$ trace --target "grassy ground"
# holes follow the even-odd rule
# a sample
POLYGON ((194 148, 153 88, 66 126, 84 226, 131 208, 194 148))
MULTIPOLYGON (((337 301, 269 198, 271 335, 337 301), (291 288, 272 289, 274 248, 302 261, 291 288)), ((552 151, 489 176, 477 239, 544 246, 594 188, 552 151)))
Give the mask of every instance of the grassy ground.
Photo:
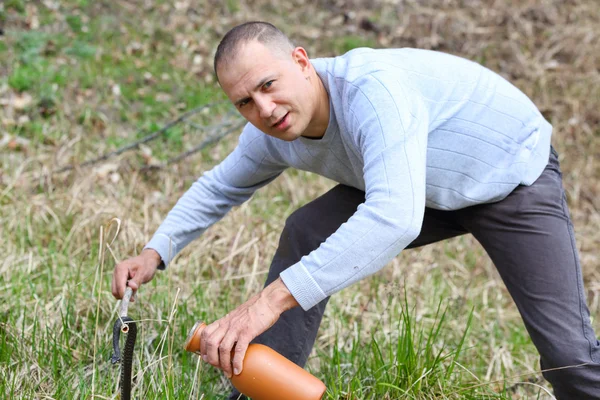
MULTIPOLYGON (((0 396, 4 398, 115 398, 118 369, 110 365, 112 325, 117 306, 109 287, 114 262, 138 253, 182 192, 204 171, 214 165, 235 146, 235 134, 178 162, 168 162, 214 133, 210 128, 232 118, 223 104, 199 114, 140 147, 92 165, 52 174, 55 169, 80 163, 140 139, 186 111, 224 98, 215 84, 210 66, 217 39, 234 24, 250 19, 266 19, 278 25, 313 56, 328 56, 359 46, 409 46, 447 51, 483 63, 505 76, 530 95, 555 127, 554 145, 560 152, 566 190, 577 234, 592 315, 599 315, 600 169, 600 17, 596 0, 484 1, 298 1, 97 1, 7 0, 0 4, 0 234, 0 357, 0 396), (107 250, 115 231, 111 218, 121 219, 121 232, 107 250)), ((326 382, 328 399, 476 399, 549 398, 548 387, 539 374, 537 356, 515 308, 488 258, 472 238, 464 237, 404 253, 377 275, 337 294, 331 301, 307 369, 326 382)), ((140 322, 134 365, 136 399, 224 399, 228 382, 223 376, 181 349, 187 331, 197 319, 213 321, 260 289, 286 215, 332 186, 332 182, 303 172, 289 171, 223 220, 185 250, 167 270, 142 289, 129 313, 140 322)))

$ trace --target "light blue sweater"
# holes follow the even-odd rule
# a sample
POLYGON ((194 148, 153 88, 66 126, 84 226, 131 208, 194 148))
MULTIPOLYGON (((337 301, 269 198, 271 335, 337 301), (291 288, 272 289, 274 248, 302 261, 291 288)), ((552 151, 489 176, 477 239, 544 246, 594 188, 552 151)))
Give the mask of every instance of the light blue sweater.
POLYGON ((411 49, 372 50, 354 49, 343 56, 311 60, 330 97, 330 121, 324 137, 319 140, 301 138, 292 142, 285 142, 264 134, 249 123, 244 128, 237 147, 224 161, 198 179, 176 204, 146 247, 156 249, 166 266, 176 254, 234 206, 246 201, 256 189, 272 181, 287 167, 311 171, 336 181, 366 191, 366 201, 358 207, 357 212, 319 247, 283 272, 280 277, 304 310, 309 309, 326 297, 379 270, 416 238, 420 232, 425 207, 452 210, 503 199, 519 184, 530 185, 538 178, 548 161, 552 128, 535 106, 521 91, 495 73, 473 62, 439 52, 411 49))

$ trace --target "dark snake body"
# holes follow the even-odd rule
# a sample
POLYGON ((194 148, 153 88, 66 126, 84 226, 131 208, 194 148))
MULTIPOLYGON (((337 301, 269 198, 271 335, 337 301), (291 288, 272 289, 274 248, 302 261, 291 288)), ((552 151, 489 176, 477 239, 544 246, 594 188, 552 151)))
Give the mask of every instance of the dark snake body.
POLYGON ((128 328, 127 336, 123 350, 123 357, 120 377, 121 395, 122 400, 131 400, 131 382, 133 357, 135 342, 137 334, 137 327, 135 321, 129 317, 125 316, 116 320, 113 327, 113 349, 114 353, 111 360, 113 364, 115 364, 121 361, 121 354, 119 346, 119 342, 122 324, 126 324, 128 328))

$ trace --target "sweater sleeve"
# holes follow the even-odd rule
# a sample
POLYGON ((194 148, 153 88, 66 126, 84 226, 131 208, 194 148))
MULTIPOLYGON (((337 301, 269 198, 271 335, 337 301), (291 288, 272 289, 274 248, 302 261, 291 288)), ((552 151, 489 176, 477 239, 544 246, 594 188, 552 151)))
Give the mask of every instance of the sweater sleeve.
POLYGON ((234 206, 239 205, 249 199, 256 190, 275 179, 286 167, 272 157, 266 144, 264 135, 251 125, 247 124, 242 133, 237 147, 221 163, 201 176, 186 192, 177 202, 145 247, 156 250, 161 257, 165 268, 176 255, 190 242, 201 235, 206 229, 219 220, 234 206))
POLYGON ((379 270, 417 237, 421 229, 425 206, 426 149, 427 141, 428 121, 426 108, 418 98, 409 97, 409 92, 391 74, 381 71, 358 78, 355 82, 346 82, 343 94, 348 103, 345 109, 345 122, 356 147, 363 158, 366 199, 351 218, 315 250, 281 273, 281 278, 303 309, 307 310, 332 294, 379 270))

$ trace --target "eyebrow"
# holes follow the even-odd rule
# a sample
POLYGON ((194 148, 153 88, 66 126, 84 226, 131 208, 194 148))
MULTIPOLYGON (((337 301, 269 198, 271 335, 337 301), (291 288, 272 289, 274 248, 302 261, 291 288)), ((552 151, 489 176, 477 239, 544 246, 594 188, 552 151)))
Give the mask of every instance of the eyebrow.
MULTIPOLYGON (((255 86, 254 90, 258 90, 260 88, 266 83, 276 78, 274 75, 271 75, 264 78, 255 86)), ((249 97, 245 97, 235 102, 234 105, 237 106, 241 103, 249 99, 249 97)))

